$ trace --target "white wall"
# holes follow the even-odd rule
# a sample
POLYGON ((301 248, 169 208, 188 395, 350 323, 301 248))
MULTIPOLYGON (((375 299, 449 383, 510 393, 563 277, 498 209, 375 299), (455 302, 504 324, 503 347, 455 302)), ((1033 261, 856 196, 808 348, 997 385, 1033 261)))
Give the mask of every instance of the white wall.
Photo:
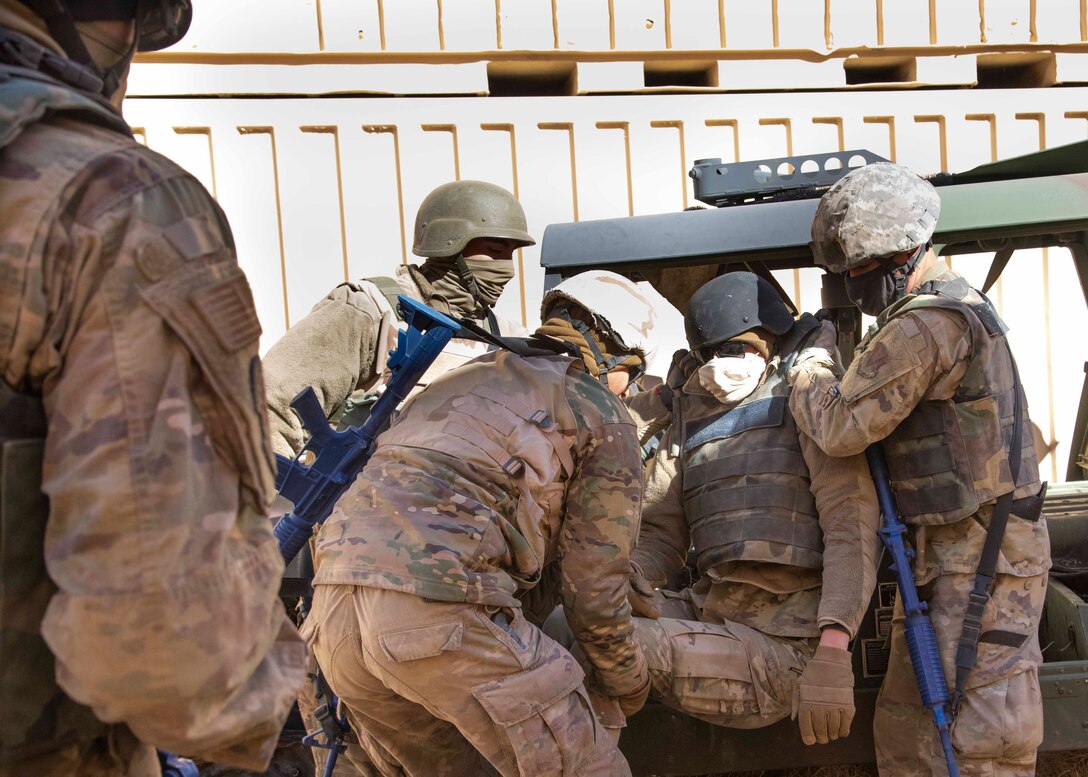
MULTIPOLYGON (((1078 0, 989 0, 967 3, 937 0, 931 25, 928 0, 723 0, 681 0, 557 0, 553 18, 551 0, 310 0, 216 3, 198 2, 192 33, 173 50, 143 57, 134 67, 124 113, 146 142, 191 169, 221 201, 235 230, 241 262, 255 291, 266 348, 333 286, 346 278, 388 274, 410 255, 412 220, 420 200, 435 185, 456 178, 487 179, 517 192, 538 240, 548 223, 679 210, 693 201, 687 171, 698 158, 748 159, 863 147, 925 173, 951 171, 1088 137, 1088 87, 997 89, 913 89, 919 82, 973 84, 978 57, 1008 54, 1009 47, 1036 57, 1055 54, 1058 80, 1076 81, 1087 69, 1080 48, 1086 23, 1078 0), (543 97, 488 97, 488 63, 537 67, 541 61, 574 69, 573 95, 543 97), (845 87, 843 62, 876 54, 915 59, 918 81, 869 91, 845 87), (666 94, 643 87, 643 62, 657 66, 690 56, 715 66, 720 86, 666 94), (286 97, 333 92, 347 96, 286 97)), ((1044 477, 1061 480, 1086 360, 1078 337, 1088 320, 1078 282, 1066 251, 1017 252, 993 296, 1009 324, 1034 418, 1053 454, 1043 462, 1044 477)), ((537 246, 518 252, 518 273, 499 303, 500 314, 534 325, 543 284, 537 246)), ((819 308, 819 270, 782 273, 783 285, 803 310, 819 308)), ((984 279, 989 258, 957 258, 953 265, 977 285, 984 279)), ((674 321, 661 353, 682 345, 682 328, 674 321)))

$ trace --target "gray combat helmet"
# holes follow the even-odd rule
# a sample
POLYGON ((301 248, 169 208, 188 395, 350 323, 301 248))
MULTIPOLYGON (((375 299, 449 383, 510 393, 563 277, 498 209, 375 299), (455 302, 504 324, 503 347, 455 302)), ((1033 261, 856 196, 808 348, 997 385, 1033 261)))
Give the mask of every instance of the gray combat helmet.
POLYGON ((816 262, 831 272, 840 273, 878 258, 915 250, 929 241, 935 229, 940 210, 940 198, 933 186, 905 167, 891 163, 872 163, 853 171, 834 184, 820 199, 812 227, 812 248, 816 262))
POLYGON ((520 204, 513 194, 499 186, 487 182, 467 180, 443 184, 427 195, 417 212, 414 231, 413 254, 425 257, 448 257, 460 254, 468 242, 475 238, 496 238, 516 241, 521 245, 533 245, 536 241, 527 231, 526 217, 520 204))
POLYGON ((694 351, 718 345, 752 329, 760 328, 778 336, 788 331, 794 323, 793 317, 773 286, 766 280, 750 272, 730 272, 715 278, 701 286, 690 298, 685 317, 685 329, 690 349, 694 351))

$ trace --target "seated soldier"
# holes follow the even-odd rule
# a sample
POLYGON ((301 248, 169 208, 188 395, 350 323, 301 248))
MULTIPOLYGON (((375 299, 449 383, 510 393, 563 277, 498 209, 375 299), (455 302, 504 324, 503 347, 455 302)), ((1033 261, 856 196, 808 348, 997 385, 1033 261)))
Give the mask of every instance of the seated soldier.
POLYGON ((847 648, 862 619, 874 587, 878 554, 878 506, 864 456, 830 458, 798 430, 788 408, 787 371, 800 351, 826 327, 833 341, 833 328, 806 314, 795 321, 771 284, 749 272, 733 272, 711 280, 692 295, 685 322, 690 352, 675 360, 668 382, 672 390, 673 420, 649 469, 638 545, 632 555, 632 604, 637 612, 636 637, 649 662, 654 699, 717 725, 753 729, 774 723, 795 710, 805 744, 823 743, 848 735, 854 713, 851 656, 847 648), (653 590, 685 565, 691 546, 700 578, 680 593, 660 593, 653 590))
POLYGON ((644 339, 653 327, 654 311, 634 284, 613 273, 597 272, 575 277, 545 295, 540 336, 522 342, 519 352, 498 349, 438 378, 407 402, 352 487, 318 532, 314 603, 303 631, 311 636, 316 657, 370 758, 387 773, 415 775, 477 775, 492 767, 505 776, 555 774, 630 775, 615 733, 606 731, 591 706, 578 662, 527 618, 521 604, 538 589, 553 583, 579 645, 619 720, 641 708, 650 687, 645 661, 635 638, 627 592, 630 546, 635 537, 641 496, 641 465, 634 425, 618 397, 645 363, 644 339))

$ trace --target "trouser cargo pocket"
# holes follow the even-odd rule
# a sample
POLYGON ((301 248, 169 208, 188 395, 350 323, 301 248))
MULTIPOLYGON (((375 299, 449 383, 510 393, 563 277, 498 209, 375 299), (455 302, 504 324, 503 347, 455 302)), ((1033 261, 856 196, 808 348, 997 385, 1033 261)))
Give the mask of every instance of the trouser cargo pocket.
POLYGON ((573 658, 564 651, 554 651, 546 662, 531 669, 477 686, 471 691, 497 727, 504 752, 521 774, 542 777, 576 776, 593 755, 597 739, 596 723, 583 683, 584 673, 573 658))

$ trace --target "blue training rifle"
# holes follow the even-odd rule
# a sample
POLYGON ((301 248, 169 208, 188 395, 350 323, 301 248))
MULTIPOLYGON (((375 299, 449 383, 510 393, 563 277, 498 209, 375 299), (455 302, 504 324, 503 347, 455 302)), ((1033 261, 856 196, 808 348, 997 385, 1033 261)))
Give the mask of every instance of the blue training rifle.
POLYGON ((876 491, 883 520, 880 537, 892 557, 892 570, 896 572, 897 585, 905 616, 905 635, 912 665, 923 705, 930 710, 940 739, 950 777, 960 777, 951 741, 951 715, 949 709, 949 694, 933 627, 928 615, 926 603, 920 601, 912 573, 913 551, 907 548, 904 538, 907 528, 900 518, 889 480, 889 473, 882 446, 877 442, 866 449, 866 456, 876 491))
POLYGON ((460 331, 460 325, 448 317, 402 294, 397 298, 407 328, 398 333, 398 346, 386 363, 392 375, 363 425, 338 431, 332 429, 312 387, 307 387, 292 400, 291 406, 298 415, 310 437, 300 453, 292 460, 277 455, 277 486, 279 494, 291 501, 294 507, 276 523, 274 530, 284 561, 289 564, 309 541, 315 525, 324 522, 338 500, 354 481, 373 452, 375 439, 394 412, 437 357, 454 334, 460 331))
MULTIPOLYGON (((285 563, 289 564, 309 541, 315 525, 323 523, 339 499, 354 481, 373 453, 376 438, 392 415, 451 339, 461 328, 457 322, 419 302, 401 294, 398 301, 402 318, 407 326, 398 333, 398 344, 386 364, 392 374, 366 421, 360 426, 338 431, 332 429, 312 387, 307 387, 292 400, 291 405, 309 436, 308 442, 293 460, 278 455, 276 484, 279 494, 292 501, 293 509, 276 522, 273 530, 285 563)), ((324 777, 331 777, 340 752, 344 750, 343 739, 348 722, 336 712, 337 701, 331 694, 329 703, 317 711, 323 729, 308 734, 303 741, 305 745, 331 750, 325 764, 324 777), (326 734, 324 743, 316 738, 322 733, 326 734)))

